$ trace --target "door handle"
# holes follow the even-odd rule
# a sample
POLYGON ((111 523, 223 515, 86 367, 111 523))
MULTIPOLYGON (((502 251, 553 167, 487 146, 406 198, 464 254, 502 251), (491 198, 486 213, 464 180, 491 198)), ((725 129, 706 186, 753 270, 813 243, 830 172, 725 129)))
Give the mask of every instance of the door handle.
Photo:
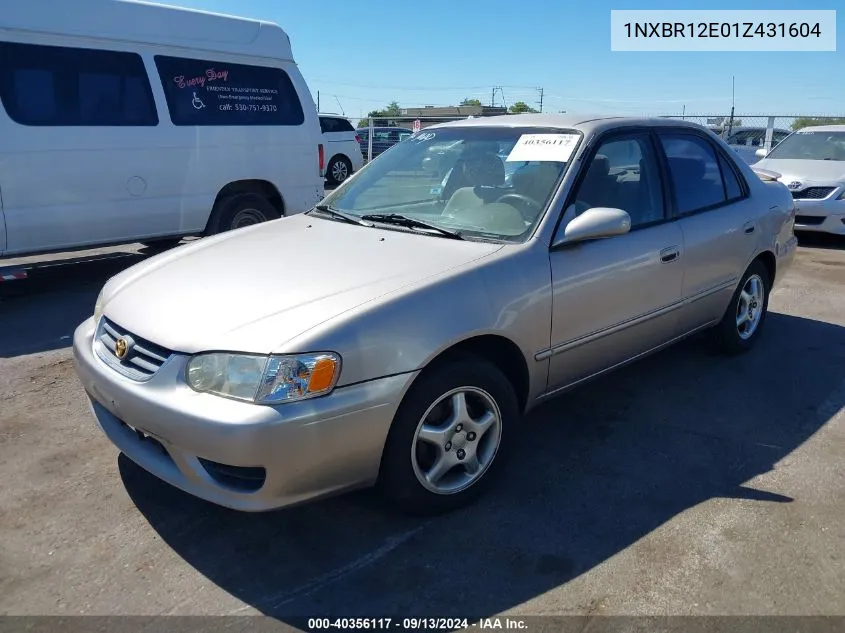
POLYGON ((660 253, 660 258, 663 263, 669 263, 678 259, 680 255, 680 250, 676 247, 668 247, 670 248, 663 249, 660 253))
POLYGON ((754 223, 752 222, 747 222, 743 227, 744 233, 746 234, 750 234, 754 233, 755 229, 756 228, 754 223))

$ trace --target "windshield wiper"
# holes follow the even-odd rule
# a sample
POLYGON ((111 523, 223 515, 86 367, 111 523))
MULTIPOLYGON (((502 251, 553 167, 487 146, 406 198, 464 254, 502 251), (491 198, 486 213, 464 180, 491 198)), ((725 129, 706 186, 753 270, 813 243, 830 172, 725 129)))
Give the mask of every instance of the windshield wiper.
POLYGON ((345 222, 358 225, 371 227, 371 224, 358 217, 351 214, 348 214, 328 205, 316 205, 315 210, 345 222))
POLYGON ((369 214, 361 216, 362 220, 377 222, 410 228, 424 229, 434 231, 445 237, 452 239, 464 240, 465 238, 459 233, 413 218, 399 214, 393 213, 387 214, 369 214))

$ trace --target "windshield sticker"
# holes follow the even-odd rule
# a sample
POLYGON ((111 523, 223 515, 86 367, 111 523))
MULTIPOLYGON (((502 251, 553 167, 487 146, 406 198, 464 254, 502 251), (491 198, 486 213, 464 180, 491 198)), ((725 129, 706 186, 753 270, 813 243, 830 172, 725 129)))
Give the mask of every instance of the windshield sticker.
POLYGON ((411 136, 410 139, 419 142, 423 142, 431 140, 435 138, 436 134, 433 132, 425 132, 423 133, 419 133, 415 136, 411 136))
POLYGON ((522 134, 505 160, 509 162, 546 161, 567 162, 571 156, 580 136, 576 134, 522 134))

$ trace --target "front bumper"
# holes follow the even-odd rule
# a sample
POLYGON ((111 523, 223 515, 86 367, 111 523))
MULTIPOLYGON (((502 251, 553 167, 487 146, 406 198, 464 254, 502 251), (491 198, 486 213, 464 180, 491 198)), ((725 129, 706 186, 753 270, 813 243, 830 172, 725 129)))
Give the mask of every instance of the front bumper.
POLYGON ((845 201, 832 199, 832 195, 831 198, 820 200, 809 200, 801 199, 795 200, 796 215, 794 227, 794 231, 811 231, 845 235, 845 201))
POLYGON ((92 317, 76 328, 72 351, 77 372, 90 401, 92 411, 103 432, 130 459, 154 475, 184 491, 211 502, 237 510, 252 511, 271 510, 347 490, 372 485, 377 477, 383 448, 398 405, 416 373, 404 374, 339 388, 328 396, 275 406, 259 406, 192 391, 182 378, 189 357, 175 353, 148 381, 138 382, 122 376, 105 364, 94 352, 93 343, 96 325, 92 317))

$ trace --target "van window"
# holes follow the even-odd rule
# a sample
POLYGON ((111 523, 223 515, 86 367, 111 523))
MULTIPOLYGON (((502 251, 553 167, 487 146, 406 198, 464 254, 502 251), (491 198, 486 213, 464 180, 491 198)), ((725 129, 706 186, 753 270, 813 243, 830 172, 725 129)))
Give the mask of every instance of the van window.
POLYGON ((349 121, 343 118, 331 117, 324 117, 319 117, 321 126, 321 130, 323 133, 344 132, 351 132, 355 130, 349 121))
POLYGON ((0 100, 9 116, 17 123, 30 126, 154 126, 159 123, 149 82, 141 57, 135 53, 0 42, 0 100))
POLYGON ((290 77, 282 69, 203 60, 156 56, 155 61, 161 80, 173 124, 179 126, 295 126, 304 123, 304 112, 290 77))

